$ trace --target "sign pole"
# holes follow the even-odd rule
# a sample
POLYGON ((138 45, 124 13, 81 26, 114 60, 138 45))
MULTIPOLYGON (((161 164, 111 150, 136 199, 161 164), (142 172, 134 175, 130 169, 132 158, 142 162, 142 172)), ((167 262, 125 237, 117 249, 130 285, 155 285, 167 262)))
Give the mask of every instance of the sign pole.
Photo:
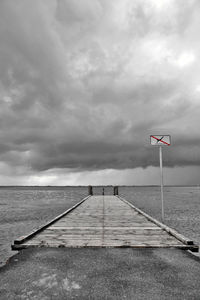
POLYGON ((162 221, 164 221, 164 204, 163 189, 163 171, 162 156, 162 146, 159 146, 159 151, 160 163, 160 167, 161 181, 160 180, 161 184, 161 195, 162 211, 162 221))
POLYGON ((164 223, 164 208, 163 185, 163 172, 162 155, 162 146, 170 146, 171 144, 171 139, 170 135, 151 135, 150 137, 150 141, 151 145, 158 146, 159 146, 159 150, 160 166, 160 173, 161 178, 160 182, 161 188, 161 195, 162 213, 162 220, 164 223))

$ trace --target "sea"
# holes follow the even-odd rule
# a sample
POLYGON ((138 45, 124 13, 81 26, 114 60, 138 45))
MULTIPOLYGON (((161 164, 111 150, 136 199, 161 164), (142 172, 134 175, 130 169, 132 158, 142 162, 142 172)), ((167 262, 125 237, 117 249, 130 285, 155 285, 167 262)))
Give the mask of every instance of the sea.
MULTIPOLYGON (((8 262, 9 257, 17 253, 11 250, 11 245, 16 238, 28 234, 39 227, 43 225, 78 202, 88 195, 88 186, 80 186, 72 187, 68 186, 62 187, 54 187, 50 186, 44 187, 19 187, 10 187, 0 187, 0 266, 8 262)), ((164 223, 178 231, 180 233, 200 244, 200 186, 164 186, 164 223)), ((161 198, 159 186, 119 186, 119 195, 147 213, 153 217, 161 221, 161 198)), ((113 186, 99 186, 93 188, 94 195, 101 195, 104 188, 104 195, 111 195, 113 192, 113 186)))

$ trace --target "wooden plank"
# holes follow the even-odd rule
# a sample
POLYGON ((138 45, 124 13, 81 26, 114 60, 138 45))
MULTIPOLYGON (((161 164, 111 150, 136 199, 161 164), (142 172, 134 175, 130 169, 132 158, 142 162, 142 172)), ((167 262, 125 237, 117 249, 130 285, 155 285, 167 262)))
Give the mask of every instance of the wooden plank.
POLYGON ((194 243, 193 241, 187 238, 181 234, 179 233, 175 230, 160 222, 147 214, 130 203, 126 200, 120 197, 119 198, 130 206, 134 209, 136 210, 144 216, 149 220, 154 223, 179 240, 185 244, 189 245, 193 245, 194 243))
POLYGON ((110 196, 91 196, 82 200, 76 208, 69 214, 63 214, 59 219, 55 218, 53 223, 50 222, 45 228, 33 235, 29 235, 27 240, 13 245, 13 249, 20 249, 28 247, 74 247, 115 247, 150 248, 161 247, 165 248, 174 247, 188 249, 195 251, 199 248, 195 245, 189 245, 184 243, 179 239, 173 235, 168 233, 166 229, 153 222, 151 217, 147 218, 146 213, 142 214, 138 209, 134 207, 128 202, 120 197, 110 196))
MULTIPOLYGON (((162 230, 162 229, 155 226, 153 227, 148 226, 146 227, 137 226, 133 227, 125 227, 127 226, 121 227, 108 227, 104 226, 104 229, 107 230, 111 229, 114 230, 144 230, 162 230)), ((76 226, 71 227, 59 226, 52 226, 47 229, 49 230, 81 230, 85 230, 93 228, 94 229, 102 229, 102 226, 95 226, 91 227, 85 226, 78 227, 80 226, 74 227, 76 226)))
POLYGON ((60 219, 64 216, 69 213, 76 208, 87 199, 91 196, 88 196, 86 197, 69 209, 67 210, 63 213, 58 216, 46 224, 38 228, 31 233, 25 236, 23 236, 19 238, 14 241, 14 244, 18 244, 22 243, 31 238, 37 234, 42 231, 46 228, 60 219))
MULTIPOLYGON (((128 245, 123 244, 119 245, 119 244, 114 245, 106 244, 102 246, 100 243, 96 244, 88 243, 85 245, 68 245, 64 243, 57 244, 51 243, 50 243, 47 245, 46 246, 56 248, 83 248, 87 247, 96 248, 102 247, 101 248, 145 248, 150 248, 154 249, 155 248, 172 249, 176 249, 189 250, 193 252, 198 252, 198 246, 194 245, 184 245, 186 244, 178 245, 172 245, 174 246, 168 245, 162 245, 158 244, 153 245, 135 244, 133 246, 126 244, 128 245)), ((44 246, 46 245, 39 245, 17 244, 13 244, 12 246, 12 250, 21 250, 29 248, 42 247, 46 247, 44 246)))

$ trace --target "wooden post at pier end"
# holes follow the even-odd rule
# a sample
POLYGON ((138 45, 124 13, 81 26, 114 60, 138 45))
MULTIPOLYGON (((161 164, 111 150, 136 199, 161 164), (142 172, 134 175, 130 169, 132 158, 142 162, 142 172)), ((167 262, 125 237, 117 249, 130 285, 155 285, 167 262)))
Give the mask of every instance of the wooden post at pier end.
POLYGON ((117 196, 118 194, 118 186, 114 186, 113 193, 113 195, 117 196))
POLYGON ((93 189, 91 185, 89 185, 88 188, 88 195, 91 195, 92 197, 93 193, 93 189))

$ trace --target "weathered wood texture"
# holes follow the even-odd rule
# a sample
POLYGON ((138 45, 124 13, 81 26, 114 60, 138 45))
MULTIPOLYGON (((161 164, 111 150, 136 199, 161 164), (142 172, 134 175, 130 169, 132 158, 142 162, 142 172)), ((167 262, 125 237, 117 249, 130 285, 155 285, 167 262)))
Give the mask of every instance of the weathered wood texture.
POLYGON ((120 197, 119 198, 134 209, 138 212, 142 214, 144 216, 149 220, 151 221, 166 231, 170 234, 175 237, 179 240, 185 244, 192 245, 195 243, 191 240, 182 235, 173 229, 162 223, 145 213, 141 210, 136 207, 124 199, 120 197))
POLYGON ((18 239, 11 248, 16 249, 21 249, 31 247, 116 247, 139 247, 143 248, 148 247, 173 247, 187 249, 197 249, 195 245, 187 245, 170 234, 164 229, 150 220, 144 215, 126 203, 116 196, 92 196, 83 202, 73 210, 55 222, 51 224, 42 231, 30 238, 20 243, 18 239))
POLYGON ((14 241, 15 244, 20 244, 28 239, 29 239, 45 229, 46 228, 51 225, 55 222, 60 219, 67 214, 73 210, 77 207, 89 197, 91 196, 88 196, 86 197, 72 207, 68 209, 68 210, 57 216, 57 217, 50 221, 46 224, 34 230, 34 231, 29 234, 28 235, 19 237, 19 238, 14 241))

